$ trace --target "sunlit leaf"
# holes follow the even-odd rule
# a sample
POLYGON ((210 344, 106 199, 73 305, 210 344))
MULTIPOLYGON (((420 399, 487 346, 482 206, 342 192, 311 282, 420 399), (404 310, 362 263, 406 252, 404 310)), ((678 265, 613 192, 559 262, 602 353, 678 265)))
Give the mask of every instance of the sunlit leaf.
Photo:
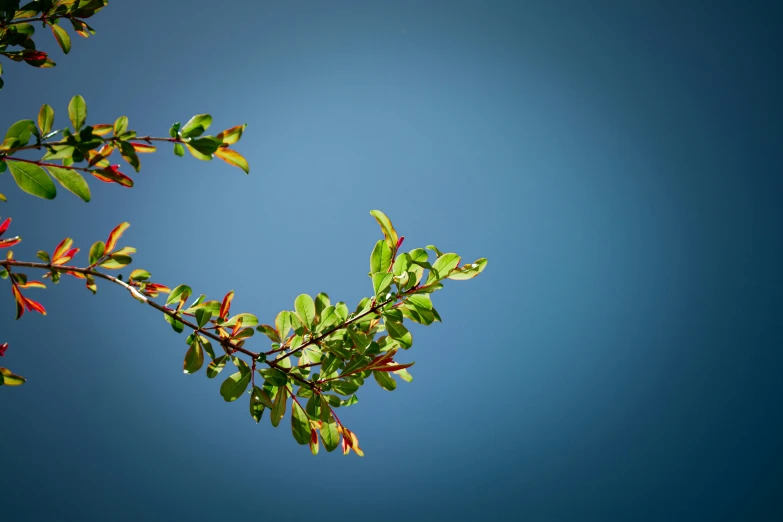
POLYGON ((79 95, 75 95, 71 100, 68 107, 69 117, 75 132, 78 132, 85 123, 87 114, 87 108, 86 103, 83 97, 79 95))
POLYGON ((68 54, 71 48, 71 40, 65 29, 64 29, 58 25, 50 25, 54 36, 58 44, 65 54, 68 54))
POLYGON ((24 191, 35 196, 45 199, 53 199, 56 195, 56 189, 54 183, 46 172, 42 168, 37 165, 30 163, 6 159, 5 162, 8 166, 13 177, 18 186, 24 191))
POLYGON ((398 239, 397 233, 388 217, 382 212, 378 210, 373 210, 369 213, 376 219, 380 226, 385 237, 385 239, 388 245, 392 250, 396 250, 398 239))
POLYGON ((63 187, 79 197, 86 202, 91 201, 91 194, 89 186, 83 177, 76 170, 50 166, 46 167, 51 176, 60 183, 63 187))
POLYGON ((246 174, 249 174, 250 168, 246 159, 240 154, 232 149, 220 147, 213 151, 215 155, 230 165, 241 168, 246 174))

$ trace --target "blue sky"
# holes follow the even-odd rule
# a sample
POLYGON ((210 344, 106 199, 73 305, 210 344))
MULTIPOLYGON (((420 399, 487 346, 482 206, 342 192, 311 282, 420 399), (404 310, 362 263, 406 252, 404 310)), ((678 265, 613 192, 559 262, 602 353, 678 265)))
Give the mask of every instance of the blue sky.
POLYGON ((208 111, 217 129, 248 123, 238 149, 251 162, 251 173, 162 151, 147 157, 131 191, 94 182, 88 205, 64 191, 52 202, 23 195, 2 175, 0 190, 10 198, 0 209, 25 241, 13 250, 24 259, 70 235, 83 250, 121 221, 131 221, 125 240, 139 250, 135 263, 169 285, 185 283, 215 299, 235 288, 235 306, 269 322, 300 293, 325 293, 352 306, 371 291, 366 265, 379 231, 368 210, 387 212, 409 247, 431 245, 490 263, 478 279, 451 283, 433 297, 444 323, 413 329, 414 381, 389 393, 370 383, 340 419, 360 436, 366 458, 322 453, 316 458, 293 441, 288 425, 253 424, 244 401, 225 405, 214 381, 180 372, 186 345, 156 313, 106 284, 93 296, 70 281, 39 294, 50 315, 14 321, 10 288, 0 304, 0 341, 12 344, 3 363, 29 378, 25 387, 2 390, 0 498, 4 515, 15 520, 212 520, 221 517, 324 521, 369 518, 376 520, 781 520, 783 476, 781 315, 783 308, 781 212, 781 8, 774 3, 738 4, 579 2, 237 2, 217 8, 215 1, 111 2, 92 22, 99 34, 85 41, 75 36, 72 54, 63 56, 47 41, 59 66, 46 71, 5 63, 0 125, 35 116, 42 102, 52 105, 61 124, 71 95, 84 95, 92 122, 110 122, 124 113, 139 132, 165 135, 171 123, 208 111))

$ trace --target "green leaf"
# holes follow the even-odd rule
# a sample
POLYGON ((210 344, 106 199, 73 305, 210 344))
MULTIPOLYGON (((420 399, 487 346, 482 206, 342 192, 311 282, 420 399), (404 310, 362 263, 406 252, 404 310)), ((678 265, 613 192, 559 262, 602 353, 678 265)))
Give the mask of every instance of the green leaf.
POLYGON ((196 337, 190 346, 184 358, 183 369, 184 373, 191 374, 196 373, 203 366, 204 358, 204 353, 197 337, 196 337))
POLYGON ((254 386, 251 392, 250 407, 250 413, 254 420, 258 423, 263 415, 263 412, 266 406, 260 398, 261 394, 266 395, 266 393, 260 388, 254 386))
POLYGON ((362 355, 370 345, 372 341, 372 336, 361 333, 356 331, 352 328, 349 328, 347 331, 357 350, 362 355))
POLYGON ((448 253, 440 256, 432 265, 426 284, 438 281, 447 277, 452 270, 459 264, 460 256, 454 253, 448 253))
POLYGON ((370 213, 376 220, 379 224, 385 237, 386 242, 391 250, 396 250, 396 245, 398 241, 398 236, 389 219, 384 213, 378 210, 372 210, 370 213))
POLYGON ((300 406, 294 401, 292 401, 292 414, 291 418, 293 438, 301 445, 309 444, 310 440, 310 425, 309 418, 300 406))
POLYGON ((178 320, 173 318, 167 314, 164 314, 164 318, 172 327, 175 332, 180 333, 184 332, 184 324, 178 320))
POLYGON ((104 241, 96 241, 91 247, 89 253, 89 261, 90 265, 95 265, 104 254, 105 246, 104 241))
POLYGON ((393 279, 393 274, 389 273, 375 273, 372 277, 373 288, 375 293, 376 297, 379 296, 387 290, 389 289, 393 279))
POLYGON ((115 137, 124 134, 128 129, 128 118, 125 116, 119 116, 115 121, 113 128, 113 132, 115 137))
POLYGON ((307 294, 300 294, 295 301, 295 309, 297 315, 302 322, 310 328, 312 328, 315 316, 315 304, 312 298, 307 294))
POLYGON ((131 273, 128 280, 135 281, 146 281, 152 276, 149 272, 143 269, 134 269, 131 273))
POLYGON ((256 328, 256 330, 263 333, 271 340, 278 343, 280 342, 280 338, 276 330, 272 326, 268 325, 261 325, 256 328))
POLYGON ((68 54, 71 48, 71 40, 67 32, 63 28, 58 25, 50 25, 54 36, 58 44, 65 54, 68 54))
POLYGON ((199 339, 205 352, 209 355, 211 359, 215 360, 215 354, 213 349, 211 343, 208 338, 199 335, 199 339))
POLYGON ((288 380, 287 375, 283 372, 275 368, 267 368, 258 370, 266 382, 272 385, 281 387, 286 385, 288 380))
POLYGON ((252 314, 248 313, 241 313, 232 317, 221 325, 227 327, 234 325, 241 320, 241 325, 245 327, 253 327, 258 324, 258 320, 256 316, 252 314))
POLYGON ((206 325, 210 320, 212 315, 211 311, 203 308, 196 310, 195 315, 196 315, 197 323, 200 328, 206 325))
POLYGON ((393 372, 399 376, 405 381, 408 382, 412 382, 413 378, 409 372, 405 369, 401 369, 393 372))
POLYGON ((216 152, 220 145, 220 141, 213 137, 208 136, 192 139, 187 143, 190 147, 194 148, 203 155, 210 156, 216 152))
POLYGON ((321 427, 320 431, 322 440, 327 451, 330 452, 337 448, 340 442, 340 436, 337 427, 336 422, 333 421, 329 422, 324 422, 321 427))
POLYGON ((208 129, 212 121, 212 117, 208 114, 197 114, 190 119, 180 130, 182 138, 189 138, 199 136, 208 129))
POLYGON ((286 311, 282 311, 276 316, 275 323, 275 327, 277 330, 281 342, 286 339, 291 328, 291 316, 290 312, 286 311))
POLYGON ((274 402, 270 418, 273 426, 277 427, 284 416, 285 415, 287 398, 287 389, 284 385, 278 388, 278 390, 274 402))
POLYGON ((13 148, 17 147, 27 145, 30 139, 33 134, 37 135, 38 131, 35 124, 32 120, 20 120, 10 126, 5 136, 5 140, 12 139, 17 139, 19 143, 13 148))
POLYGON ((185 301, 192 294, 192 290, 189 286, 185 285, 177 285, 170 293, 167 299, 166 304, 167 305, 171 304, 177 301, 185 301))
POLYGON ((71 100, 68 107, 69 117, 75 132, 78 132, 85 123, 87 114, 87 108, 86 103, 83 97, 79 95, 75 95, 71 100))
POLYGON ((271 409, 273 408, 273 401, 270 397, 267 392, 261 389, 256 387, 259 391, 258 392, 254 391, 257 396, 257 400, 261 402, 265 406, 271 409))
POLYGON ((428 295, 413 295, 408 297, 407 301, 412 304, 418 308, 422 308, 428 310, 432 310, 432 302, 428 295))
POLYGON ((56 195, 56 189, 54 183, 44 170, 35 164, 6 159, 5 162, 8 166, 15 181, 22 190, 28 193, 44 199, 53 199, 56 195))
POLYGON ((183 145, 180 143, 175 143, 174 146, 174 154, 181 157, 184 156, 185 151, 183 145))
POLYGON ((372 251, 370 259, 370 274, 389 272, 388 271, 393 255, 392 250, 384 240, 379 240, 376 244, 372 251))
POLYGON ((355 383, 341 380, 336 380, 330 382, 332 390, 342 395, 348 396, 353 394, 359 389, 359 385, 355 383))
POLYGON ((473 278, 483 271, 487 264, 487 258, 480 258, 473 263, 464 265, 455 269, 448 277, 449 279, 456 280, 465 280, 473 278))
POLYGON ((42 250, 37 252, 36 256, 43 261, 43 262, 48 263, 50 262, 50 258, 49 254, 45 251, 42 250))
POLYGON ((133 167, 136 172, 140 172, 140 161, 136 152, 130 142, 124 141, 119 141, 119 147, 121 155, 126 162, 133 167))
POLYGON ((47 169, 51 176, 61 184, 66 189, 81 198, 83 201, 88 202, 91 200, 91 194, 89 186, 83 177, 75 170, 57 167, 48 166, 47 169))
POLYGON ((214 359, 207 367, 206 374, 208 378, 213 378, 217 376, 221 372, 225 365, 228 357, 228 355, 224 355, 214 359))
POLYGON ((438 257, 445 255, 435 246, 433 245, 427 245, 426 248, 427 249, 432 251, 435 252, 438 257))
POLYGON ((341 401, 340 403, 340 407, 347 407, 359 403, 358 398, 354 393, 349 399, 341 401))
POLYGON ((251 379, 251 372, 245 372, 241 371, 233 374, 226 379, 222 384, 220 390, 221 395, 226 402, 232 402, 241 396, 246 390, 251 379))
POLYGON ((106 269, 118 269, 122 268, 126 266, 132 262, 132 258, 130 256, 124 255, 118 253, 114 253, 105 261, 98 265, 106 269))
POLYGON ((0 367, 0 385, 11 386, 18 386, 23 384, 26 382, 26 378, 13 374, 9 369, 0 367))
POLYGON ((393 391, 396 387, 396 382, 393 377, 390 376, 388 372, 373 371, 373 376, 378 384, 383 388, 389 391, 393 391))
POLYGON ((322 292, 316 295, 315 302, 315 306, 316 316, 319 320, 323 318, 322 315, 323 311, 330 306, 330 301, 329 296, 325 293, 322 292))
POLYGON ((42 134, 45 135, 50 133, 53 125, 54 119, 54 109, 50 106, 48 104, 44 104, 39 111, 38 120, 38 125, 42 134))
POLYGON ((385 318, 384 321, 386 329, 390 337, 400 343, 402 347, 406 349, 412 347, 412 336, 402 324, 385 318))

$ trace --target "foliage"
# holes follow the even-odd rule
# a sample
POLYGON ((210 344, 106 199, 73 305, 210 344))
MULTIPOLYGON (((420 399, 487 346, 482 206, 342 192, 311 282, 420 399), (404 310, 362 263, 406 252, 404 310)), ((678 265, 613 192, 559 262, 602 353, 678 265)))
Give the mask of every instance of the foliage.
MULTIPOLYGON (((248 395, 250 416, 258 423, 268 409, 271 425, 279 426, 291 405, 290 421, 293 438, 317 455, 321 443, 330 453, 339 446, 343 453, 363 454, 356 435, 341 423, 335 410, 358 403, 357 391, 372 378, 381 388, 391 391, 397 387, 396 377, 411 382, 410 368, 415 363, 396 360, 414 344, 408 323, 429 325, 441 319, 430 298, 448 280, 472 279, 486 268, 486 258, 460 265, 461 257, 430 246, 402 251, 404 236, 399 236, 389 218, 379 210, 371 211, 384 236, 374 245, 369 260, 370 293, 351 310, 344 302, 333 303, 327 294, 297 296, 291 310, 282 311, 266 325, 250 312, 232 313, 233 290, 218 300, 196 295, 190 286, 181 284, 172 288, 153 281, 150 272, 135 267, 126 280, 109 272, 130 267, 135 248, 119 246, 130 223, 117 224, 104 241, 97 241, 89 248, 86 265, 71 264, 80 250, 66 237, 50 251, 38 251, 38 261, 17 261, 10 250, 0 264, 0 277, 9 281, 18 319, 28 312, 47 313, 43 304, 28 297, 30 290, 47 288, 44 282, 30 279, 23 270, 44 270, 43 278, 57 284, 63 277, 83 280, 87 289, 96 294, 100 279, 121 286, 139 301, 159 311, 176 333, 186 333, 182 372, 191 375, 203 370, 209 380, 215 378, 230 364, 234 371, 222 381, 218 391, 227 403, 248 395), (266 347, 254 351, 244 346, 254 337, 265 337, 266 347)), ((175 122, 167 137, 138 136, 123 115, 112 124, 87 124, 87 106, 82 96, 75 96, 68 105, 69 126, 53 131, 54 109, 44 104, 35 120, 22 120, 10 126, 0 147, 0 174, 7 170, 22 191, 48 200, 56 197, 55 181, 86 202, 91 198, 89 186, 81 173, 89 174, 101 181, 131 187, 134 181, 109 160, 116 151, 135 172, 142 168, 138 155, 156 151, 155 142, 172 142, 175 155, 183 155, 186 147, 195 158, 209 160, 216 156, 248 173, 250 167, 241 155, 229 147, 241 138, 245 125, 234 126, 214 136, 204 135, 213 120, 207 113, 194 116, 184 125, 175 122), (28 159, 23 153, 43 152, 41 159, 28 159)), ((70 39, 58 22, 68 18, 78 32, 93 33, 84 20, 107 4, 101 0, 36 1, 19 8, 17 2, 0 0, 0 55, 37 66, 50 66, 50 59, 24 53, 34 50, 32 20, 48 25, 64 53, 70 51, 70 39), (6 51, 12 45, 22 46, 23 51, 6 51)), ((0 249, 8 249, 22 241, 18 236, 2 239, 11 224, 10 217, 0 222, 0 249)), ((0 385, 22 385, 26 379, 0 367, 0 385)), ((7 343, 0 346, 0 356, 6 355, 7 343)))

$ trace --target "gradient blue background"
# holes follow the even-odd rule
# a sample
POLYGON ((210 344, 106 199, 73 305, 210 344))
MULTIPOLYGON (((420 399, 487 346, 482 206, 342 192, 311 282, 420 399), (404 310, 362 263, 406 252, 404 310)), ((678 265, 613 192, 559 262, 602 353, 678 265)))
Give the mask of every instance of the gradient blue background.
POLYGON ((291 520, 771 521, 783 519, 783 380, 782 97, 783 14, 779 2, 341 2, 114 1, 92 21, 99 35, 75 45, 52 71, 8 65, 0 108, 2 126, 34 115, 43 101, 53 105, 62 125, 69 97, 84 94, 93 123, 128 114, 132 128, 161 135, 196 112, 211 112, 217 129, 249 123, 239 149, 253 165, 250 177, 229 166, 161 153, 144 157, 132 191, 92 182, 94 200, 86 205, 63 190, 53 203, 23 195, 2 175, 0 188, 11 200, 0 209, 26 241, 14 250, 23 259, 69 235, 84 249, 121 221, 131 221, 126 243, 138 247, 137 264, 171 285, 186 283, 214 298, 236 288, 235 306, 269 321, 299 294, 323 292, 352 304, 369 292, 368 255, 380 233, 368 210, 384 209, 411 248, 432 243, 470 259, 489 257, 488 270, 474 281, 451 283, 434 298, 445 323, 413 328, 414 382, 389 393, 371 383, 341 418, 359 437, 368 456, 312 455, 292 440, 289 428, 252 423, 245 400, 226 405, 218 393, 219 381, 180 373, 186 345, 157 314, 105 284, 94 297, 71 280, 38 294, 50 313, 14 322, 10 291, 0 303, 0 340, 12 343, 3 363, 28 377, 28 385, 0 393, 0 518, 10 520, 291 520))

